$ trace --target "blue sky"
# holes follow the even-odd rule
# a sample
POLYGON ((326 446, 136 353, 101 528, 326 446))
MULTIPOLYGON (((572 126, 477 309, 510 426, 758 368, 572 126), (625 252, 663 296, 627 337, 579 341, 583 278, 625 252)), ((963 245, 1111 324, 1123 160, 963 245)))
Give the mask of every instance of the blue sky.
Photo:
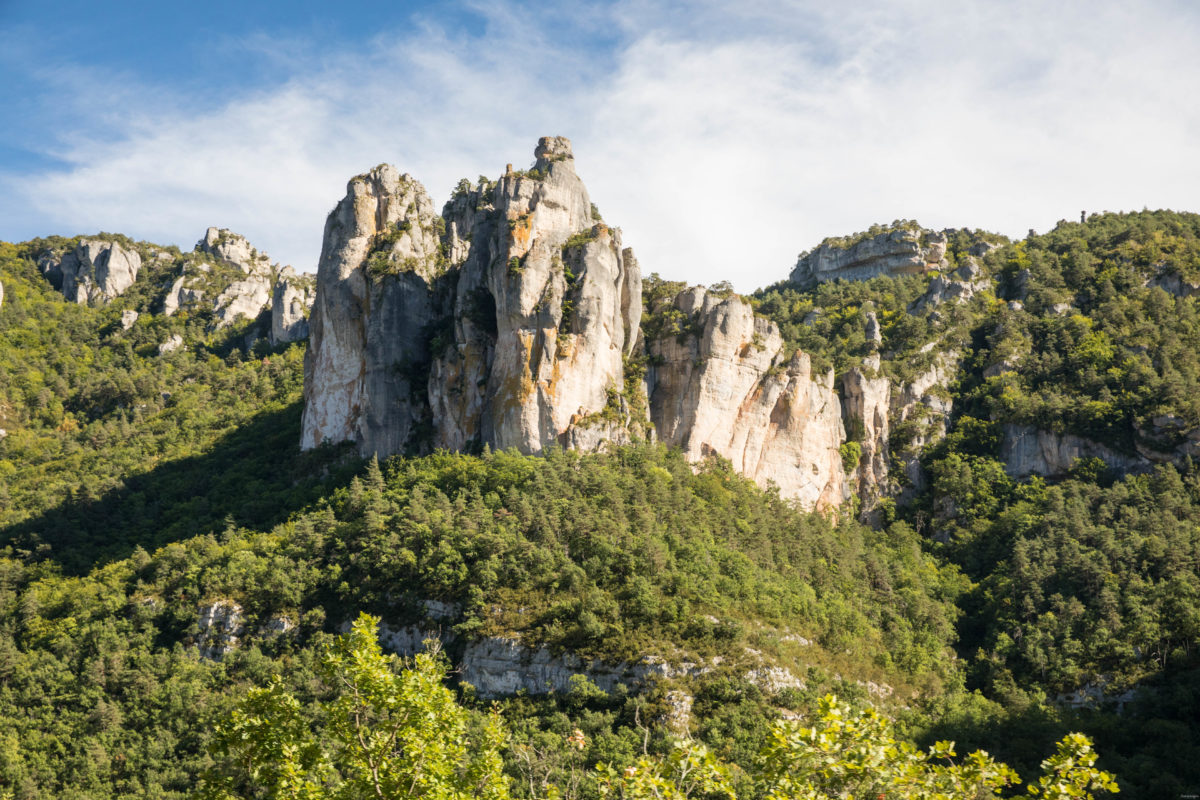
POLYGON ((1200 5, 1192 2, 865 0, 840 6, 806 0, 560 2, 318 3, 0 1, 0 240, 109 230, 189 248, 210 224, 234 229, 283 263, 315 269, 325 214, 344 193, 347 178, 383 161, 419 178, 440 203, 460 176, 498 175, 506 163, 527 164, 538 135, 559 134, 573 139, 579 171, 608 221, 623 228, 645 271, 699 283, 730 279, 744 292, 785 277, 800 250, 878 222, 912 217, 931 227, 970 226, 1020 235, 1087 211, 1159 208, 1200 211, 1200 5))

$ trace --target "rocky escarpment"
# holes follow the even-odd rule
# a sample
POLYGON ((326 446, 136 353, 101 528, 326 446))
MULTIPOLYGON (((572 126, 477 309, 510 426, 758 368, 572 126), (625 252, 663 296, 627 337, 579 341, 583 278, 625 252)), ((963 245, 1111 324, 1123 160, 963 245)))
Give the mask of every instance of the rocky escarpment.
POLYGON ((134 282, 142 265, 142 258, 135 250, 126 248, 117 242, 95 239, 82 239, 74 249, 64 253, 51 251, 42 254, 38 262, 39 269, 55 288, 61 291, 66 300, 84 305, 103 305, 125 292, 134 282))
POLYGON ((508 171, 496 184, 484 183, 458 192, 438 218, 422 186, 385 165, 351 182, 347 197, 330 216, 318 276, 306 381, 303 445, 309 448, 323 441, 356 441, 362 452, 384 455, 432 445, 457 449, 488 445, 534 453, 569 440, 573 426, 607 409, 611 391, 620 392, 624 384, 624 358, 635 340, 640 312, 640 274, 630 251, 621 246, 620 232, 594 220, 589 196, 575 172, 569 142, 558 137, 540 140, 534 168, 523 172, 508 171))
POLYGON ((170 316, 182 308, 195 308, 205 306, 212 309, 215 326, 221 328, 234 324, 238 319, 255 319, 270 304, 275 271, 266 253, 260 253, 242 236, 225 229, 210 227, 194 249, 194 254, 183 259, 178 277, 173 282, 164 299, 163 312, 170 316))
POLYGON ((309 335, 308 317, 314 300, 315 278, 310 275, 299 275, 289 266, 285 266, 279 273, 272 291, 271 310, 271 342, 275 345, 307 339, 309 335))
POLYGON ((852 239, 825 239, 816 249, 801 255, 789 279, 803 287, 831 280, 865 280, 876 276, 918 274, 946 267, 947 234, 921 229, 913 225, 898 225, 889 230, 870 231, 866 234, 852 239))
POLYGON ((805 507, 825 509, 839 505, 849 496, 839 449, 845 437, 833 372, 813 377, 810 358, 802 352, 786 353, 777 325, 755 314, 750 305, 735 294, 724 298, 694 286, 665 302, 670 307, 653 309, 658 316, 666 312, 680 322, 647 341, 650 368, 648 374, 651 419, 661 441, 680 448, 694 461, 716 454, 730 460, 736 470, 764 486, 776 484, 784 496, 797 498, 805 507))
POLYGON ((814 377, 807 355, 785 351, 777 326, 756 316, 746 301, 691 288, 666 301, 675 315, 687 318, 687 336, 657 332, 641 341, 642 291, 640 267, 618 230, 602 222, 575 170, 570 143, 559 136, 540 139, 531 170, 507 170, 497 182, 462 183, 438 217, 420 183, 386 165, 351 181, 346 197, 329 216, 318 275, 306 374, 302 446, 353 440, 362 453, 382 455, 440 447, 459 451, 488 446, 535 454, 552 445, 590 449, 656 435, 697 461, 717 454, 763 485, 773 484, 808 507, 830 508, 848 496, 838 448, 845 435, 832 373, 814 377), (650 362, 644 381, 640 365, 650 362))

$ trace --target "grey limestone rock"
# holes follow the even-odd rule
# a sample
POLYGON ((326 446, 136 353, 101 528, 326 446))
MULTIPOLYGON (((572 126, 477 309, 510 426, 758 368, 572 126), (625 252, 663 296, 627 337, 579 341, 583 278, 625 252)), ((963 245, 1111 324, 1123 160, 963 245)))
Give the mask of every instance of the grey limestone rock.
POLYGON ((882 275, 917 274, 944 267, 947 239, 945 234, 921 229, 914 226, 902 226, 873 235, 861 237, 847 245, 836 239, 827 239, 812 251, 801 256, 789 278, 794 282, 806 287, 834 279, 851 280, 863 280, 882 275))
POLYGON ((46 253, 39 260, 39 267, 43 274, 63 295, 66 300, 83 305, 101 306, 125 292, 135 281, 141 265, 141 257, 135 250, 123 248, 119 243, 96 239, 83 239, 75 249, 64 254, 46 253))
POLYGON ((888 377, 878 374, 879 361, 877 357, 872 363, 850 369, 843 377, 842 383, 845 424, 851 440, 859 442, 861 449, 860 459, 852 477, 865 512, 871 511, 888 492, 888 476, 891 399, 891 383, 888 377))
POLYGON ((346 196, 328 216, 316 283, 314 305, 309 321, 310 343, 305 359, 305 405, 302 427, 302 447, 310 448, 325 442, 355 441, 363 454, 389 455, 404 451, 425 407, 421 365, 427 363, 430 344, 425 330, 435 320, 434 285, 444 270, 432 202, 419 182, 387 164, 350 180, 346 196))
POLYGON ((777 485, 784 496, 797 498, 806 508, 829 509, 841 504, 849 496, 839 449, 845 438, 840 402, 833 388, 833 374, 813 376, 809 356, 798 351, 789 357, 775 323, 755 315, 749 304, 737 296, 721 297, 694 286, 668 302, 690 322, 684 336, 671 332, 646 342, 652 366, 648 374, 650 416, 661 442, 680 447, 688 458, 697 462, 713 454, 729 459, 736 470, 764 486, 777 485))
POLYGON ((1122 455, 1099 443, 1070 434, 1059 434, 1026 425, 1006 424, 1003 429, 1003 436, 1001 444, 1001 459, 1004 463, 1006 472, 1013 477, 1026 477, 1033 475, 1048 477, 1060 477, 1066 475, 1079 459, 1099 458, 1110 468, 1122 473, 1145 470, 1150 464, 1142 457, 1122 455))
POLYGON ((184 341, 182 337, 178 334, 174 334, 169 339, 158 346, 158 354, 163 355, 178 350, 183 347, 184 341))
POLYGON ((121 321, 122 329, 127 331, 136 323, 140 315, 136 310, 125 310, 122 312, 121 321))
POLYGON ((179 273, 164 297, 163 313, 170 316, 182 309, 209 308, 213 311, 215 327, 219 329, 232 325, 240 319, 256 319, 270 303, 275 270, 266 254, 258 251, 242 236, 229 230, 210 227, 191 253, 182 260, 179 273))
POLYGON ((238 604, 229 600, 220 600, 200 607, 197 621, 199 629, 197 644, 201 657, 209 660, 220 661, 237 647, 245 629, 243 608, 238 604))
MULTIPOLYGON (((624 391, 623 359, 635 343, 641 309, 640 272, 630 250, 621 246, 620 231, 592 221, 589 196, 575 172, 569 141, 559 136, 540 140, 533 170, 506 173, 494 186, 485 181, 454 195, 439 219, 420 185, 385 165, 352 182, 347 197, 330 216, 318 274, 306 371, 306 406, 302 445, 309 448, 323 441, 356 441, 362 452, 384 455, 432 445, 457 449, 486 445, 532 453, 570 440, 572 428, 605 412, 613 392, 624 391), (414 440, 418 422, 427 441, 414 440)), ((573 437, 578 444, 597 444, 590 426, 573 437)), ((604 440, 622 439, 621 432, 610 431, 604 440)))
POLYGON ((302 340, 308 338, 309 332, 308 320, 314 299, 315 279, 308 275, 297 275, 291 266, 286 266, 279 273, 273 289, 271 307, 271 340, 274 345, 302 340))

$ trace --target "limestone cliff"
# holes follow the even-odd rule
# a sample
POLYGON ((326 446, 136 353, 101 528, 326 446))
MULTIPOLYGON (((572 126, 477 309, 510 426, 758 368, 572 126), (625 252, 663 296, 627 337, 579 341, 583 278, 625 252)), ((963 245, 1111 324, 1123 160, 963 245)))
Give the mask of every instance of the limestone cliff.
POLYGON ((245 237, 226 229, 210 227, 189 256, 180 261, 179 272, 164 298, 163 311, 170 316, 182 308, 211 307, 215 326, 219 328, 228 327, 241 318, 254 320, 270 303, 275 269, 267 255, 252 247, 245 237))
POLYGON ((403 451, 422 413, 424 388, 417 373, 428 358, 427 326, 434 320, 434 283, 444 269, 432 201, 418 181, 386 164, 350 181, 346 196, 328 216, 318 271, 313 310, 309 321, 310 343, 305 360, 305 405, 302 429, 302 447, 309 448, 325 442, 355 441, 362 452, 387 455, 403 451))
POLYGON ((560 136, 540 139, 531 170, 507 169, 498 181, 461 182, 439 218, 421 186, 387 165, 354 179, 327 223, 310 324, 302 446, 352 440, 362 453, 383 455, 441 447, 457 451, 487 446, 537 453, 552 445, 590 449, 656 435, 698 461, 714 453, 729 459, 740 472, 810 507, 832 508, 848 496, 839 449, 845 435, 832 373, 814 378, 807 355, 785 352, 778 327, 756 316, 746 301, 690 289, 670 301, 695 335, 641 341, 642 292, 640 267, 618 230, 601 221, 576 170, 570 142, 560 136), (644 383, 637 366, 648 358, 652 366, 644 383))
POLYGON ((800 257, 789 278, 794 282, 806 287, 834 279, 863 280, 882 275, 918 274, 945 267, 947 240, 946 234, 921 229, 914 225, 898 225, 890 230, 874 231, 849 239, 826 239, 816 248, 800 257))
POLYGON ((654 309, 679 312, 685 321, 681 332, 670 329, 648 341, 650 417, 661 441, 681 448, 692 461, 716 454, 728 459, 739 472, 764 486, 776 484, 784 496, 797 498, 807 508, 827 509, 838 505, 849 496, 839 449, 845 438, 839 399, 833 388, 833 372, 814 378, 809 357, 803 353, 787 354, 776 324, 755 315, 750 305, 738 296, 720 297, 697 287, 685 290, 669 301, 671 309, 654 309))
POLYGON ((302 340, 308 338, 309 332, 308 318, 313 302, 315 279, 309 275, 297 275, 291 266, 285 266, 279 273, 272 291, 271 310, 271 343, 275 345, 302 340))
POLYGON ((44 253, 38 263, 40 270, 56 289, 60 290, 67 301, 85 305, 103 305, 125 292, 135 281, 142 264, 140 255, 134 250, 122 247, 120 243, 96 239, 82 239, 74 249, 66 253, 44 253))

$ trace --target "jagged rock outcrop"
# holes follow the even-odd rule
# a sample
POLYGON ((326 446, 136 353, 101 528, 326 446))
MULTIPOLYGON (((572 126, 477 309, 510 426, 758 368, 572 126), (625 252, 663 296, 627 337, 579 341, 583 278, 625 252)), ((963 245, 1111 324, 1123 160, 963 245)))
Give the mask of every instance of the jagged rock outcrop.
POLYGON ((60 290, 67 301, 85 305, 103 305, 125 292, 136 280, 141 264, 141 257, 135 250, 123 248, 119 243, 95 239, 82 239, 74 250, 66 253, 45 253, 39 258, 38 267, 56 289, 60 290))
POLYGON ((943 233, 924 230, 916 227, 903 226, 873 235, 864 235, 851 242, 838 239, 826 239, 816 248, 800 257, 790 277, 793 282, 805 286, 836 279, 851 280, 863 280, 882 275, 918 274, 945 267, 947 236, 943 233))
POLYGON ((122 329, 127 331, 136 323, 139 318, 139 312, 129 309, 122 311, 121 320, 122 329))
POLYGON ((849 441, 858 442, 861 449, 858 464, 853 474, 854 489, 865 510, 871 510, 888 491, 889 437, 890 433, 889 416, 891 408, 891 382, 889 378, 879 374, 880 360, 875 355, 862 366, 850 369, 842 378, 843 411, 849 441))
POLYGON ((814 378, 809 357, 800 351, 788 358, 777 325, 756 315, 749 304, 737 296, 719 297, 697 286, 679 293, 669 304, 687 320, 684 334, 669 332, 646 343, 651 365, 648 375, 650 417, 661 441, 681 448, 692 461, 714 454, 727 458, 740 473, 763 485, 776 484, 784 496, 796 498, 808 508, 827 509, 839 505, 849 496, 838 446, 845 440, 840 402, 833 388, 833 373, 814 378))
POLYGON ((1185 279, 1178 271, 1163 271, 1158 272, 1154 277, 1146 279, 1144 285, 1148 287, 1157 287, 1177 297, 1189 297, 1200 295, 1200 282, 1185 279))
POLYGON ((1058 434, 1026 425, 1006 424, 1003 429, 1000 456, 1005 465, 1005 470, 1010 476, 1022 478, 1034 475, 1049 477, 1060 477, 1066 475, 1079 459, 1100 458, 1109 468, 1121 473, 1145 470, 1149 465, 1148 461, 1139 457, 1120 454, 1097 442, 1069 434, 1058 434))
POLYGON ((531 172, 507 172, 497 183, 490 200, 470 194, 462 201, 446 206, 446 228, 457 236, 471 236, 468 248, 463 239, 451 240, 453 254, 463 258, 457 288, 454 345, 435 356, 429 400, 437 426, 437 445, 456 450, 478 442, 534 454, 550 444, 567 444, 573 428, 590 423, 610 406, 610 396, 624 392, 624 356, 633 351, 641 310, 641 274, 630 249, 622 247, 620 231, 593 219, 590 198, 576 171, 569 141, 560 136, 540 139, 531 172))
POLYGON ((488 446, 535 454, 550 446, 596 449, 656 435, 697 461, 718 453, 763 486, 772 483, 808 507, 832 508, 848 497, 839 449, 845 433, 832 373, 814 378, 807 355, 785 353, 777 326, 756 317, 746 301, 689 290, 672 301, 697 335, 689 343, 667 336, 641 343, 641 269, 618 231, 600 220, 576 171, 569 140, 548 136, 539 141, 532 170, 506 172, 497 182, 461 183, 439 218, 420 184, 385 164, 351 181, 346 196, 328 217, 316 285, 306 369, 302 447, 353 440, 361 453, 383 455, 437 447, 459 450, 488 446), (653 364, 644 383, 626 370, 628 358, 648 354, 653 364))
POLYGON ((946 302, 962 303, 969 300, 981 291, 991 288, 991 282, 984 274, 982 268, 974 257, 969 256, 961 267, 954 271, 949 278, 941 275, 934 277, 925 293, 912 304, 909 313, 918 313, 938 306, 946 302))
POLYGON ((210 660, 220 661, 237 647, 245 631, 243 607, 231 600, 220 600, 203 606, 199 610, 197 623, 199 630, 196 643, 201 657, 210 660))
POLYGON ((391 454, 412 446, 418 421, 430 432, 428 444, 453 449, 485 445, 534 453, 567 440, 573 426, 609 407, 610 392, 624 389, 623 358, 635 342, 640 310, 640 273, 630 251, 621 246, 620 232, 592 219, 590 199, 576 173, 568 140, 548 137, 539 142, 533 170, 506 173, 493 188, 484 183, 447 203, 445 218, 437 218, 421 185, 385 165, 352 182, 347 197, 330 216, 318 275, 306 377, 305 448, 326 441, 356 440, 362 453, 391 454), (383 251, 390 266, 371 270, 383 251))
POLYGON ((347 195, 328 216, 317 276, 314 305, 309 322, 310 342, 305 361, 305 403, 301 447, 309 448, 325 442, 355 441, 364 454, 390 455, 404 450, 422 414, 426 386, 421 379, 422 365, 428 362, 430 342, 425 330, 435 320, 434 284, 444 270, 432 202, 423 187, 411 177, 383 164, 349 182, 347 195))
POLYGON ((216 328, 229 327, 240 318, 255 320, 271 301, 274 269, 267 254, 258 252, 242 235, 211 226, 195 247, 193 255, 184 259, 180 274, 172 284, 164 299, 164 313, 170 316, 182 308, 199 307, 209 297, 216 328))
POLYGON ((308 317, 314 300, 315 280, 309 275, 297 275, 292 267, 286 265, 280 272, 273 289, 271 305, 271 343, 275 345, 302 340, 308 338, 309 332, 308 317))

